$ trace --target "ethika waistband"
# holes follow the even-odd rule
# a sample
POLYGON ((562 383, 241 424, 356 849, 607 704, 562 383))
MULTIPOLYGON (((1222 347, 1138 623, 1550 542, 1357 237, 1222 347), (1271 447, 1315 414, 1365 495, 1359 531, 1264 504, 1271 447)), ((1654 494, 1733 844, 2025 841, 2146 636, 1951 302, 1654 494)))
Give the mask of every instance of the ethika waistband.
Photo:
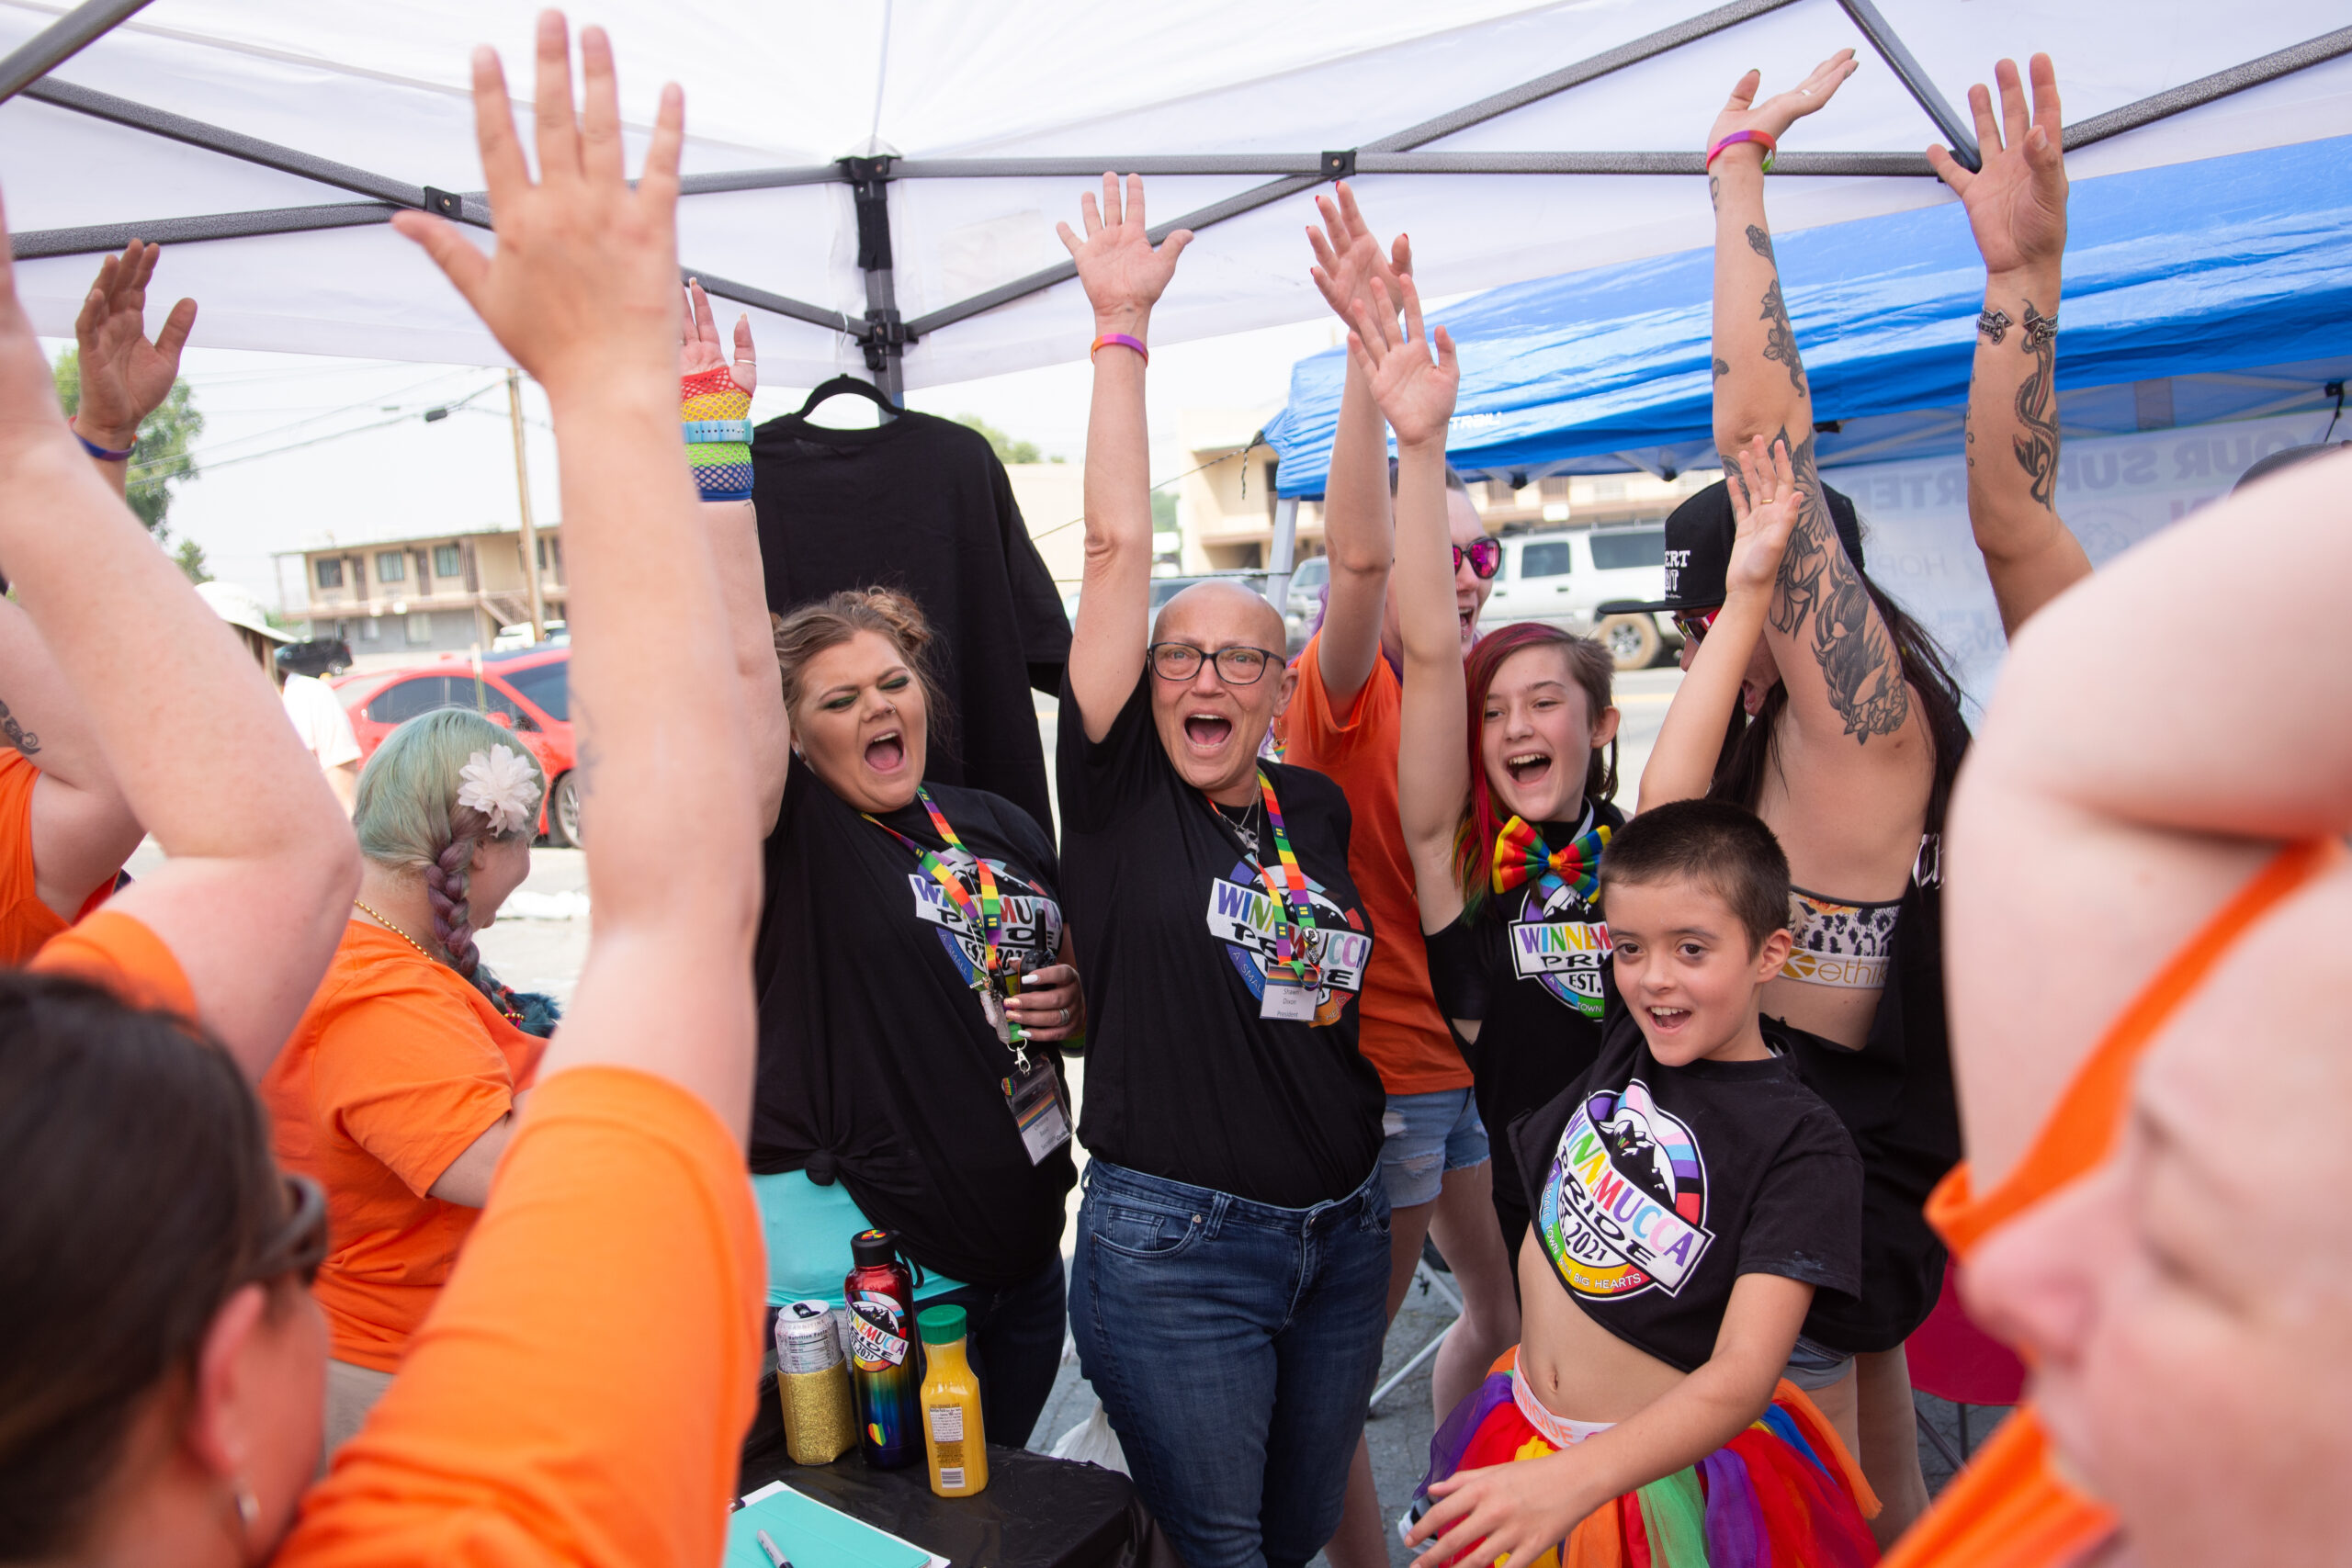
POLYGON ((1792 888, 1790 898, 1791 923, 1795 944, 1781 970, 1781 976, 1806 983, 1848 988, 1876 989, 1884 987, 1900 910, 1900 900, 1879 903, 1839 903, 1802 889, 1792 888))
POLYGON ((1520 1368, 1515 1362, 1510 1372, 1512 1396, 1516 1405, 1531 1426, 1555 1448, 1565 1450, 1609 1429, 1614 1423, 1577 1421, 1557 1416, 1544 1406, 1529 1386, 1520 1368))

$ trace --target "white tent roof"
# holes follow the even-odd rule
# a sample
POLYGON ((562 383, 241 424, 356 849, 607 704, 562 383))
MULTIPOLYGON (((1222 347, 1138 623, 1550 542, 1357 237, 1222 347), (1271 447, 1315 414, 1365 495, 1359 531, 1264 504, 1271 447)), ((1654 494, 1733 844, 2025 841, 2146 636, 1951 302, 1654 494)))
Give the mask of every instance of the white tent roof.
MULTIPOLYGON (((1857 47, 1864 69, 1792 137, 1772 192, 1776 225, 1787 230, 1948 199, 1917 154, 1940 134, 1890 59, 1912 56, 1922 96, 1959 108, 1997 54, 2055 56, 2072 124, 2070 167, 2086 175, 2352 131, 2352 3, 2336 0, 1743 0, 1711 9, 1691 0, 1202 0, 1146 6, 1091 0, 874 0, 754 5, 613 0, 573 16, 611 28, 621 65, 624 111, 641 132, 664 79, 686 88, 689 176, 782 171, 683 202, 682 262, 776 310, 753 312, 767 378, 805 385, 865 361, 842 332, 775 311, 842 318, 862 332, 873 277, 860 269, 857 204, 831 161, 873 150, 896 155, 887 191, 896 307, 920 339, 903 351, 906 385, 948 383, 1082 355, 1090 320, 1074 282, 972 310, 973 299, 1065 262, 1052 224, 1074 214, 1085 170, 1243 157, 1235 172, 1157 175, 1149 186, 1156 225, 1275 184, 1277 197, 1203 229, 1154 324, 1163 341, 1216 334, 1317 315, 1302 234, 1321 152, 1358 148, 1368 168, 1431 165, 1431 154, 1544 153, 1550 166, 1657 167, 1690 173, 1510 174, 1474 155, 1465 173, 1361 173, 1357 186, 1376 225, 1414 234, 1425 290, 1439 295, 1683 249, 1710 236, 1697 151, 1730 83, 1750 64, 1784 85, 1838 47, 1857 47), (2187 97, 2256 84, 2141 125, 2174 100, 2144 101, 2283 51, 2187 97), (989 178, 955 160, 1068 159, 1050 173, 989 178), (1918 172, 1807 175, 1797 153, 1877 153, 1827 166, 1918 172)), ((390 206, 481 187, 467 87, 469 46, 491 41, 527 92, 533 5, 517 0, 156 0, 0 107, 0 173, 24 290, 40 332, 65 335, 100 251, 135 233, 174 243, 153 308, 195 294, 199 344, 489 365, 503 356, 434 268, 383 224, 390 206), (340 224, 255 235, 256 227, 340 224)), ((65 10, 40 0, 0 0, 0 51, 25 45, 65 10)))

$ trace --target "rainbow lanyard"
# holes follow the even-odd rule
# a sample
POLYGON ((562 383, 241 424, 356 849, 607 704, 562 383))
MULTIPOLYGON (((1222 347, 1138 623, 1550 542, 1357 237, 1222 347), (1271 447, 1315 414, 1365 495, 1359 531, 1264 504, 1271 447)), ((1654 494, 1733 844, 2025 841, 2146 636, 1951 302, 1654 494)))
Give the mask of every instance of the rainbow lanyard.
POLYGON ((1291 920, 1277 924, 1276 949, 1278 962, 1290 966, 1302 982, 1308 970, 1301 931, 1316 929, 1317 924, 1308 892, 1307 881, 1287 838, 1282 810, 1269 778, 1260 768, 1258 779, 1278 863, 1273 868, 1261 863, 1255 856, 1249 858, 1269 894, 1290 913, 1291 920))
POLYGON ((941 839, 948 845, 972 856, 980 890, 977 900, 938 855, 869 813, 861 814, 915 852, 922 870, 934 878, 981 940, 985 950, 985 970, 975 974, 972 983, 976 988, 983 987, 1001 965, 1002 901, 995 878, 986 860, 966 846, 923 787, 919 785, 917 794, 941 839))

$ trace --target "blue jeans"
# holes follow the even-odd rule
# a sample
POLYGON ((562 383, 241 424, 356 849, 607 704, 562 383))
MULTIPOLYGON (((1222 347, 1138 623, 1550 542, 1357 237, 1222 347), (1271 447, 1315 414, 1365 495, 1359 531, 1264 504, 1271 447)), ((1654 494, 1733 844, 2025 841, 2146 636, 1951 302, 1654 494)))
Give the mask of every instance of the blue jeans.
POLYGON ((967 1357, 981 1385, 986 1441, 1004 1447, 1024 1449, 1053 1390, 1060 1364, 1066 1318, 1065 1269, 1058 1254, 1027 1281, 1006 1287, 963 1286, 922 1301, 923 1307, 952 1305, 964 1307, 967 1315, 967 1357))
POLYGON ((1385 1337, 1389 1208, 1376 1168, 1351 1196, 1305 1209, 1283 1209, 1129 1170, 1098 1158, 1087 1167, 1069 1293, 1069 1320, 1083 1370, 1105 1406, 1142 1497, 1190 1568, 1306 1564, 1334 1532, 1385 1337))

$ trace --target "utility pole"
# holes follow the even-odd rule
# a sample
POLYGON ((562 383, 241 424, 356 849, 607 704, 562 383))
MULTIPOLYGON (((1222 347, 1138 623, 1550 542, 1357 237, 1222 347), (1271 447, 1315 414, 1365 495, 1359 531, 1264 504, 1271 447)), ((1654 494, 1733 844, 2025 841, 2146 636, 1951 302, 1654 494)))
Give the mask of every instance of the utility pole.
POLYGON ((527 585, 530 623, 535 644, 545 639, 544 604, 537 538, 527 473, 523 415, 518 371, 511 367, 506 372, 520 511, 520 534, 522 562, 527 585))

